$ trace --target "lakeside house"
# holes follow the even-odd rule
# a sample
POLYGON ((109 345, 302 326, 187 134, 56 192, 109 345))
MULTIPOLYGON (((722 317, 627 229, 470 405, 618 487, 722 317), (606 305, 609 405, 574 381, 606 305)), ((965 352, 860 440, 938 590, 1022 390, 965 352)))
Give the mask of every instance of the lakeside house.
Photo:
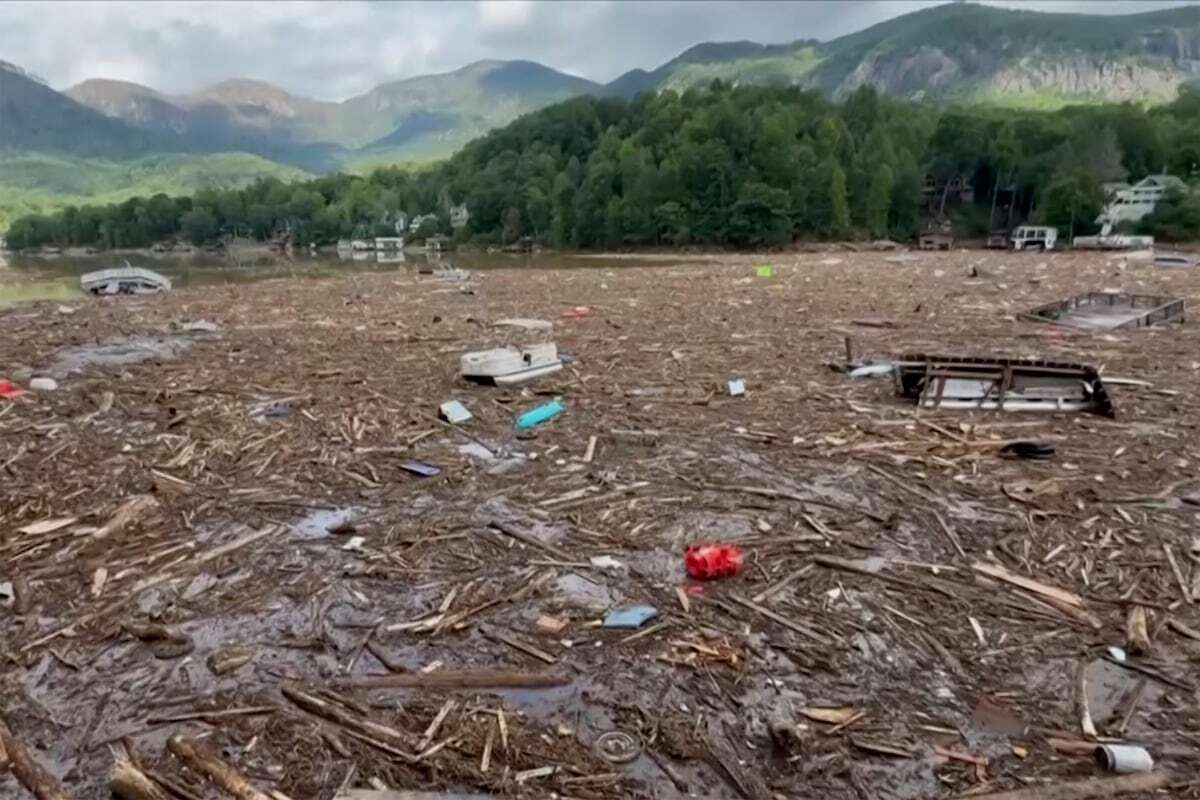
POLYGON ((1109 183, 1104 185, 1108 202, 1100 215, 1095 222, 1101 225, 1107 224, 1114 225, 1124 222, 1136 222, 1153 212, 1158 202, 1164 198, 1171 189, 1186 190, 1186 184, 1179 177, 1163 174, 1147 176, 1133 185, 1125 183, 1109 183))
POLYGON ((423 223, 427 220, 437 221, 437 215, 431 213, 429 214, 418 214, 413 217, 409 225, 409 232, 412 234, 416 234, 423 223))
POLYGON ((374 237, 374 249, 377 251, 398 251, 403 249, 404 245, 404 237, 374 237))
POLYGON ((450 224, 453 229, 458 229, 464 227, 468 224, 470 218, 470 214, 465 203, 450 208, 449 217, 450 215, 450 224))

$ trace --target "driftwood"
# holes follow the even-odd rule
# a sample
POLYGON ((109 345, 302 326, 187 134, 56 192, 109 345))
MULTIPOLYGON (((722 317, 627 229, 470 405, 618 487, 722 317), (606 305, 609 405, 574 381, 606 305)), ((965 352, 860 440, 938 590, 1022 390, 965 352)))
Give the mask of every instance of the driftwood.
POLYGON ((205 777, 238 800, 273 800, 270 795, 260 791, 235 769, 229 766, 197 739, 181 735, 174 735, 168 741, 167 746, 171 753, 192 771, 205 777))
POLYGON ((360 688, 417 688, 466 689, 489 688, 549 688, 570 685, 571 679, 565 675, 546 673, 532 673, 504 670, 440 670, 435 672, 380 675, 370 675, 343 682, 344 686, 360 688))
POLYGON ((109 776, 110 787, 113 794, 125 800, 172 800, 172 796, 139 769, 127 757, 117 754, 109 776))
POLYGON ((71 800, 69 796, 57 778, 32 757, 28 751, 12 733, 5 722, 0 718, 0 748, 3 752, 0 762, 7 760, 8 767, 18 782, 38 800, 71 800))
POLYGON ((416 762, 416 756, 409 751, 415 746, 416 737, 394 728, 353 715, 342 708, 313 695, 291 686, 282 686, 281 691, 284 696, 303 710, 332 722, 347 730, 351 735, 376 747, 410 762, 416 762))
POLYGON ((1092 779, 1078 782, 1036 787, 984 795, 976 795, 976 800, 1085 800, 1118 796, 1124 794, 1153 791, 1167 786, 1173 779, 1170 774, 1156 773, 1132 775, 1115 778, 1092 779))

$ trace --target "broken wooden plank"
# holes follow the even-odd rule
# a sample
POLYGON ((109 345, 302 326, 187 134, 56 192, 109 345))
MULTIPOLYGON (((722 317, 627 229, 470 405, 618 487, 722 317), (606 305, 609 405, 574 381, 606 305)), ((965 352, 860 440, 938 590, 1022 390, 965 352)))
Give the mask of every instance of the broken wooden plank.
POLYGON ((813 641, 826 646, 833 644, 829 638, 814 630, 793 621, 772 610, 739 595, 731 594, 730 599, 791 630, 813 641))
POLYGON ((1185 580, 1182 572, 1169 544, 1163 543, 1162 548, 1172 571, 1179 585, 1182 597, 1189 604, 1194 603, 1194 599, 1191 594, 1189 585, 1185 580))
POLYGON ((73 524, 78 521, 78 517, 62 517, 44 520, 21 527, 17 529, 19 533, 30 535, 39 535, 51 533, 73 524))
POLYGON ((551 544, 542 541, 535 536, 503 521, 494 521, 488 526, 525 544, 548 553, 563 561, 572 561, 573 559, 569 553, 551 544))
POLYGON ((487 637, 507 645, 530 656, 549 664, 557 663, 556 657, 532 645, 526 643, 506 633, 487 626, 481 626, 480 630, 487 637))
POLYGON ((975 561, 971 569, 980 574, 1001 581, 1033 593, 1064 614, 1096 629, 1101 629, 1102 622, 1088 610, 1082 598, 1074 593, 1051 586, 1013 572, 1001 565, 975 561))

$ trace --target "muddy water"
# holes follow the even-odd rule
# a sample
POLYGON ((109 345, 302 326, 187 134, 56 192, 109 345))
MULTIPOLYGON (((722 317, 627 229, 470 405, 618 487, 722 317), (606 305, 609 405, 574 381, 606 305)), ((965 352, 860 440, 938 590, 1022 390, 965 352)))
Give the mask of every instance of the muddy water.
POLYGON ((324 253, 316 255, 298 254, 289 260, 273 257, 260 259, 255 263, 236 266, 222 256, 207 253, 182 255, 141 253, 123 254, 33 256, 0 253, 0 308, 20 303, 47 300, 66 302, 83 299, 78 277, 88 272, 128 265, 151 269, 170 278, 176 288, 241 284, 272 279, 303 279, 326 278, 349 272, 413 272, 431 267, 457 267, 469 270, 526 268, 541 269, 604 268, 656 265, 670 266, 689 262, 685 256, 567 254, 559 253, 520 254, 490 254, 482 252, 455 252, 444 255, 363 253, 351 254, 324 253))

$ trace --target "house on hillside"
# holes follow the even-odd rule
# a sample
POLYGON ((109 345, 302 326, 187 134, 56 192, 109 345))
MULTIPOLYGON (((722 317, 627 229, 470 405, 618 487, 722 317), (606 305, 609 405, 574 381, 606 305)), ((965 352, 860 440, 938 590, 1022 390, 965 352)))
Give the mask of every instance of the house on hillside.
POLYGON ((398 236, 402 236, 405 232, 407 228, 408 222, 407 214, 403 211, 399 211, 395 213, 393 221, 395 231, 398 236))
POLYGON ((1157 204, 1171 189, 1186 190, 1186 185, 1180 178, 1170 175, 1160 174, 1147 176, 1133 185, 1118 183, 1105 184, 1107 203, 1103 211, 1096 220, 1096 224, 1107 224, 1114 225, 1124 222, 1136 222, 1154 211, 1157 204))
POLYGON ((437 221, 437 214, 417 214, 411 219, 409 226, 409 232, 415 235, 422 225, 426 220, 437 221))
POLYGON ((451 227, 457 229, 464 227, 468 224, 470 218, 470 214, 465 203, 450 208, 449 214, 451 227))

